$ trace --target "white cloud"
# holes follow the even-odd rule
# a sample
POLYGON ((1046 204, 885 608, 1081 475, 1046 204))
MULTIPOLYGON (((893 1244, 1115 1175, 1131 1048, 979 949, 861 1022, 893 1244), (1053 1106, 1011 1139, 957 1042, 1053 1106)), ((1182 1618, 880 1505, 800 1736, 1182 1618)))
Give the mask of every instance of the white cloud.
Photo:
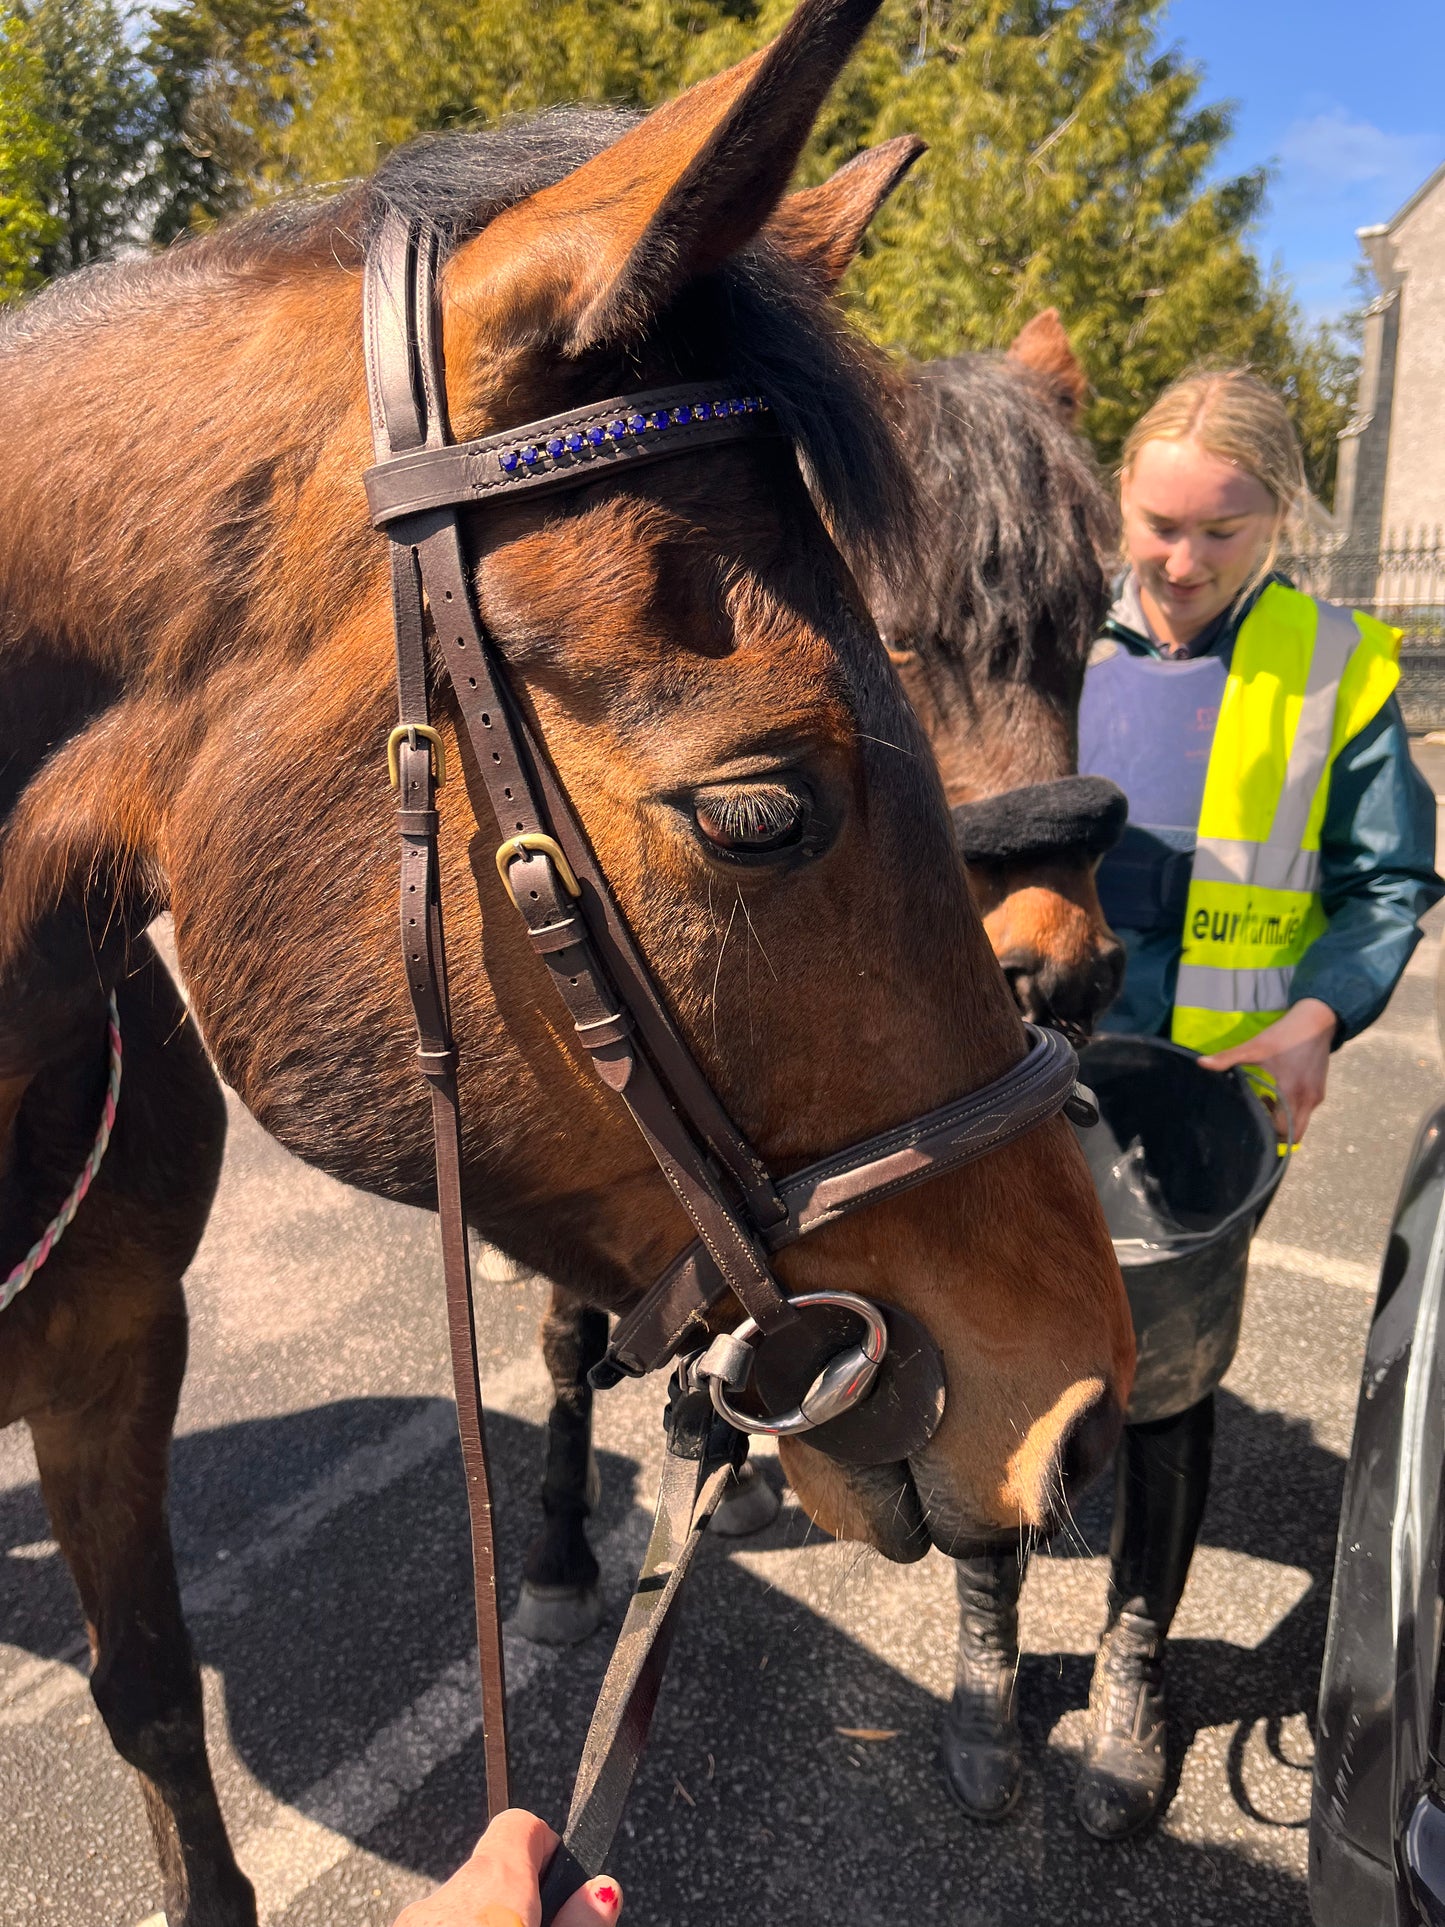
POLYGON ((1373 188, 1383 200, 1404 199, 1429 173, 1445 151, 1445 135, 1394 133, 1354 116, 1342 107, 1334 107, 1311 117, 1294 121, 1281 142, 1280 157, 1286 181, 1293 190, 1373 188))

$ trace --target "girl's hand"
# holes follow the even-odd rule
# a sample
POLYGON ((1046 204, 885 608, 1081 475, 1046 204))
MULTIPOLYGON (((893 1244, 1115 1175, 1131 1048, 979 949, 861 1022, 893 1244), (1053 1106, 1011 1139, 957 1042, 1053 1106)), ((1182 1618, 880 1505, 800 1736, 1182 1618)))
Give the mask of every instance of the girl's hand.
MULTIPOLYGON (((434 1894, 405 1908, 393 1927, 541 1927, 540 1879, 559 1838, 540 1818, 518 1808, 500 1814, 488 1827, 467 1863, 434 1894)), ((603 1875, 588 1882, 561 1910, 556 1927, 612 1927, 621 1910, 621 1892, 615 1880, 603 1875)))
MULTIPOLYGON (((1258 1065, 1274 1077, 1292 1117, 1295 1143, 1303 1140, 1310 1117, 1324 1100, 1331 1048, 1338 1021, 1335 1011, 1318 999, 1303 998, 1270 1026, 1249 1041, 1214 1054, 1200 1057, 1198 1061, 1207 1069, 1223 1071, 1238 1065, 1258 1065)), ((1282 1114, 1275 1117, 1282 1130, 1286 1123, 1282 1114)))

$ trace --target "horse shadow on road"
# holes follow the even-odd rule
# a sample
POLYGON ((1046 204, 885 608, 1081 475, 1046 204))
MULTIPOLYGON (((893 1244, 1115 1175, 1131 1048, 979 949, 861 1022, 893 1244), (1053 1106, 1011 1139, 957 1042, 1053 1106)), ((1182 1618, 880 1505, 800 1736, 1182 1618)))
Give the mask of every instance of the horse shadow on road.
MULTIPOLYGON (((1087 1699, 1089 1662, 1077 1653, 1027 1656, 1020 1681, 1029 1766, 1025 1801, 1001 1827, 974 1828, 951 1803, 934 1765, 941 1690, 957 1623, 931 1583, 931 1619, 908 1624, 907 1640, 936 1648, 931 1684, 885 1659, 910 1579, 879 1568, 885 1613, 868 1607, 874 1575, 860 1570, 841 1625, 768 1578, 773 1555, 796 1556, 799 1514, 788 1507, 777 1526, 738 1547, 705 1546, 646 1760, 614 1862, 636 1927, 782 1927, 833 1919, 897 1918, 949 1927, 1031 1927, 1108 1922, 1110 1927, 1308 1922, 1298 1845, 1276 1852, 1235 1785, 1237 1816, 1260 1831, 1236 1851, 1212 1807, 1204 1845, 1169 1831, 1119 1849, 1085 1839, 1070 1818, 1071 1760, 1046 1737, 1087 1699), (856 1725, 895 1737, 854 1742, 836 1729, 856 1725)), ((231 1743, 248 1772, 279 1801, 296 1805, 417 1701, 470 1651, 470 1586, 460 1467, 441 1400, 362 1398, 183 1436, 175 1444, 172 1514, 198 1658, 224 1677, 231 1743), (371 1473, 346 1483, 344 1470, 380 1450, 371 1473)), ((1171 1666, 1179 1739, 1232 1723, 1241 1731, 1313 1709, 1342 1468, 1301 1426, 1226 1398, 1206 1542, 1304 1569, 1310 1590, 1256 1649, 1182 1638, 1171 1666)), ((555 1819, 562 1810, 617 1616, 579 1649, 541 1656, 514 1697, 515 1797, 555 1819)), ((471 1732, 355 1833, 358 1844, 409 1869, 440 1878, 470 1849, 481 1804, 480 1742, 471 1732)), ((80 1624, 59 1559, 34 1556, 48 1531, 35 1487, 0 1493, 0 1555, 0 1615, 2 1636, 42 1656, 61 1652, 80 1624)), ((535 1525, 542 1428, 515 1416, 489 1418, 502 1532, 502 1598, 514 1600, 526 1538, 535 1525)), ((636 1458, 604 1450, 596 1541, 636 1555, 652 1500, 636 1458)), ((1095 1549, 1107 1538, 1107 1498, 1090 1497, 1078 1523, 1095 1549)), ((340 1926, 339 1890, 313 1914, 340 1926)), ((314 1918, 304 1896, 287 1922, 314 1918)))

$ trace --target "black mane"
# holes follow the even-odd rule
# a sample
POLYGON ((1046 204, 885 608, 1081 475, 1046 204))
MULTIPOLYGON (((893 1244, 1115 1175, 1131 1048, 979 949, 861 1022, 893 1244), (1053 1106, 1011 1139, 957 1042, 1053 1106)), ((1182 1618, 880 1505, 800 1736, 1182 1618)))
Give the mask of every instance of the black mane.
MULTIPOLYGON (((388 206, 437 225, 448 253, 472 239, 505 209, 561 179, 627 132, 641 117, 617 110, 561 108, 494 128, 421 137, 390 156, 373 176, 325 196, 282 200, 153 255, 139 255, 63 278, 0 323, 0 354, 42 344, 53 332, 110 325, 160 301, 194 298, 236 282, 332 264, 353 272, 388 206)), ((648 339, 649 355, 661 351, 676 380, 734 375, 745 392, 763 393, 797 449, 814 495, 840 547, 860 561, 914 552, 917 502, 896 432, 886 363, 840 320, 832 300, 765 238, 686 290, 648 339)))
POLYGON ((1110 559, 1118 538, 1114 504, 1085 445, 1056 415, 1030 375, 999 356, 977 354, 916 365, 910 372, 905 413, 905 440, 923 500, 921 561, 907 571, 889 570, 869 597, 887 641, 917 651, 924 669, 945 683, 974 674, 998 681, 1075 684, 1107 608, 1110 559))

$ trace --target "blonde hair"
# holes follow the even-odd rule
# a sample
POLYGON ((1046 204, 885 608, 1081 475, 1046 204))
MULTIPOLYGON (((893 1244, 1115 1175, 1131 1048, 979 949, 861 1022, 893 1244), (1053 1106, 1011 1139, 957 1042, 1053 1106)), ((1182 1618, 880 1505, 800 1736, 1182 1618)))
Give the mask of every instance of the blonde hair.
POLYGON ((1210 453, 1253 476, 1273 498, 1277 510, 1267 553, 1241 596, 1247 595, 1269 576, 1278 556, 1282 535, 1308 490, 1299 441, 1280 396, 1259 378, 1241 369, 1191 373, 1173 382, 1135 424, 1124 442, 1119 472, 1121 480, 1129 475, 1141 449, 1149 442, 1194 440, 1210 453))

